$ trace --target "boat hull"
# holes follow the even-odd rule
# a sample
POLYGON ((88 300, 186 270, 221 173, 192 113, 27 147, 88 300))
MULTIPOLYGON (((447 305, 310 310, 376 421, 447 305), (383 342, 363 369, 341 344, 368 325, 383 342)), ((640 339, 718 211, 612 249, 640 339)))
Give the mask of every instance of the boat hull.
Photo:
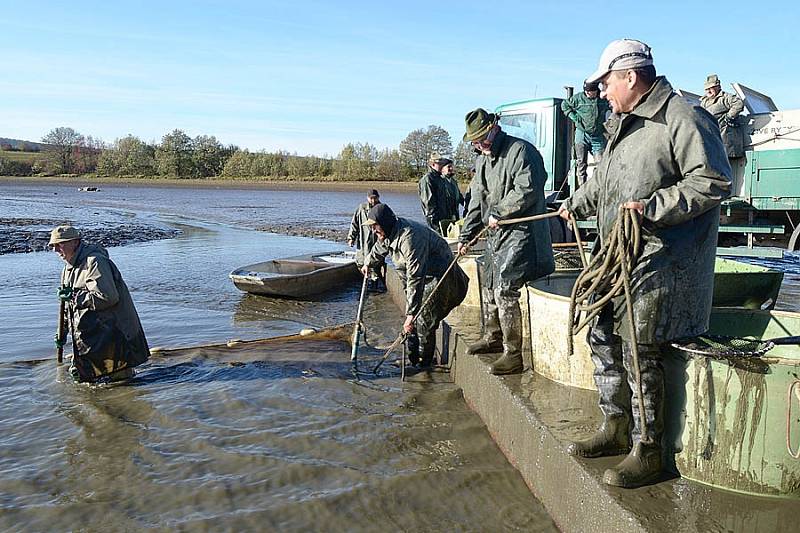
POLYGON ((321 258, 343 258, 342 254, 321 254, 312 256, 301 256, 264 262, 246 266, 233 271, 229 276, 238 289, 251 294, 282 298, 303 299, 348 285, 361 277, 354 260, 325 260, 321 258))

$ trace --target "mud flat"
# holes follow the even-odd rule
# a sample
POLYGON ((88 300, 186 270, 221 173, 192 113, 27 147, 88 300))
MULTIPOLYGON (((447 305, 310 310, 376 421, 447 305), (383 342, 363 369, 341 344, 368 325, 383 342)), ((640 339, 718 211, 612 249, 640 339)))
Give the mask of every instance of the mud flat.
POLYGON ((316 226, 310 224, 296 225, 280 224, 272 224, 258 227, 257 230, 278 234, 311 238, 339 242, 346 242, 347 230, 343 229, 316 226))
MULTIPOLYGON (((36 218, 0 218, 0 254, 24 253, 47 250, 50 232, 53 227, 63 224, 72 224, 71 220, 63 220, 36 218)), ((145 224, 116 224, 111 226, 99 227, 79 228, 84 240, 100 244, 106 247, 120 246, 133 243, 172 238, 179 234, 179 230, 162 228, 145 224)))
MULTIPOLYGON (((490 373, 491 357, 466 354, 466 345, 478 339, 480 332, 479 307, 461 305, 442 324, 437 338, 438 351, 451 365, 451 377, 462 390, 465 401, 481 418, 495 441, 513 466, 520 472, 531 491, 543 504, 557 526, 564 531, 622 532, 727 531, 735 532, 772 531, 797 531, 800 501, 780 498, 755 497, 718 489, 675 476, 656 485, 629 490, 608 486, 601 481, 604 470, 617 464, 623 457, 583 459, 570 456, 564 450, 571 440, 584 437, 595 431, 601 423, 596 392, 564 386, 527 370, 521 375, 495 376, 490 373)), ((396 304, 403 305, 404 295, 400 281, 391 266, 386 278, 389 292, 396 304)))

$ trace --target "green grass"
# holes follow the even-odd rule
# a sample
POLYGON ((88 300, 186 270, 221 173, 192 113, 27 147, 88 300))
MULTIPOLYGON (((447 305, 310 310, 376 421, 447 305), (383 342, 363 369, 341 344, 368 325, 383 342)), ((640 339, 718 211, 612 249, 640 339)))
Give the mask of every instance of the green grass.
POLYGON ((46 155, 42 152, 30 152, 12 151, 8 151, 0 150, 0 157, 8 160, 15 161, 32 162, 39 159, 43 159, 46 155))

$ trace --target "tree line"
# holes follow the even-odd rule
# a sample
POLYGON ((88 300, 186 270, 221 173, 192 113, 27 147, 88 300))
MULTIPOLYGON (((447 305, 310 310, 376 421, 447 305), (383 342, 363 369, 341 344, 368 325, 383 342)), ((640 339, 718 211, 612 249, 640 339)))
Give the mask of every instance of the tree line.
POLYGON ((213 136, 203 135, 191 137, 179 128, 165 134, 159 142, 145 142, 132 134, 109 143, 82 134, 69 127, 59 127, 52 130, 40 140, 50 148, 34 153, 26 160, 0 156, 0 175, 94 175, 114 177, 151 177, 291 180, 416 181, 426 170, 429 155, 434 152, 453 157, 459 178, 468 179, 468 171, 475 161, 469 143, 460 142, 454 152, 450 134, 440 126, 432 125, 411 131, 397 148, 379 149, 367 142, 353 142, 345 144, 336 156, 305 156, 285 151, 250 151, 234 145, 224 145, 213 136))

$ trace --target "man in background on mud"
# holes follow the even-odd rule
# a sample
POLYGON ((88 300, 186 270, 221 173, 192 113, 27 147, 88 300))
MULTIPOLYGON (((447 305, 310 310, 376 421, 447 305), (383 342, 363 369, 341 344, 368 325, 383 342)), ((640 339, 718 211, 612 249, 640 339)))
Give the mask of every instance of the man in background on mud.
MULTIPOLYGON (((375 189, 371 189, 368 193, 367 198, 367 202, 360 204, 356 209, 353 215, 347 237, 347 244, 351 247, 356 246, 356 264, 361 269, 364 265, 364 261, 376 241, 375 236, 366 225, 368 212, 370 208, 381 203, 379 192, 375 189)), ((368 289, 372 290, 386 290, 385 277, 386 267, 385 263, 369 269, 368 289)))
POLYGON ((555 268, 548 221, 544 220, 503 226, 497 225, 500 220, 542 214, 546 209, 544 193, 546 173, 541 155, 531 143, 504 133, 497 122, 497 116, 479 108, 465 115, 466 131, 463 140, 470 142, 479 155, 476 161, 476 172, 470 184, 470 200, 460 237, 459 254, 467 254, 466 246, 484 227, 488 226, 487 244, 480 271, 484 326, 483 338, 467 348, 472 353, 494 353, 502 351, 503 355, 492 364, 491 371, 495 374, 519 373, 523 371, 522 345, 522 321, 519 301, 523 285, 553 272, 555 268))
POLYGON ((574 146, 579 186, 587 181, 588 156, 589 152, 593 155, 595 164, 599 163, 604 148, 606 144, 604 123, 609 109, 608 101, 600 95, 598 83, 584 82, 583 91, 576 94, 569 98, 562 101, 561 106, 562 111, 575 125, 574 146))
MULTIPOLYGON (((408 336, 405 342, 410 363, 420 370, 427 370, 432 366, 436 342, 436 331, 442 321, 466 296, 469 279, 457 263, 444 279, 429 303, 422 309, 422 304, 444 275, 454 258, 446 241, 435 231, 417 222, 396 216, 386 204, 379 204, 370 209, 367 222, 378 240, 368 259, 367 265, 382 264, 389 254, 405 289, 406 299, 406 318, 402 329, 408 336)), ((361 272, 367 272, 364 266, 361 272)))
POLYGON ((436 153, 432 153, 429 159, 429 170, 420 180, 418 184, 422 210, 430 227, 441 235, 445 235, 450 224, 458 219, 458 198, 454 198, 454 194, 448 179, 442 174, 445 167, 450 165, 452 170, 453 161, 436 153))
POLYGON ((58 297, 66 304, 65 317, 73 345, 73 357, 70 372, 76 381, 93 383, 128 379, 134 376, 133 368, 147 361, 150 355, 148 345, 137 313, 127 287, 119 271, 103 246, 83 242, 78 231, 73 226, 60 226, 52 230, 49 243, 65 263, 61 276, 61 286, 58 291, 58 297))
POLYGON ((620 208, 635 210, 640 215, 642 241, 640 257, 630 274, 634 325, 644 409, 644 428, 640 419, 637 385, 630 346, 633 339, 623 298, 612 299, 602 309, 588 333, 604 422, 592 437, 572 443, 566 451, 576 456, 596 457, 628 454, 623 461, 603 474, 604 483, 631 488, 658 482, 663 475, 662 440, 664 433, 664 372, 661 352, 672 341, 707 332, 712 302, 714 269, 721 201, 729 196, 731 172, 714 120, 708 113, 678 97, 665 77, 657 77, 650 47, 637 40, 624 39, 611 42, 602 53, 597 71, 587 81, 600 83, 614 113, 607 123, 610 139, 597 174, 562 205, 560 215, 568 221, 570 212, 580 221, 596 214, 600 242, 608 242, 620 208))

